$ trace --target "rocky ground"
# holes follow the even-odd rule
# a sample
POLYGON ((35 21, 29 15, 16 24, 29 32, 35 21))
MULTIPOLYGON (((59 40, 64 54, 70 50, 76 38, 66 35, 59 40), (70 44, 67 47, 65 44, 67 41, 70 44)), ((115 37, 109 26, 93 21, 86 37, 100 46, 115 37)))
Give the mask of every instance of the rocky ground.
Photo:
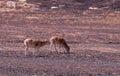
MULTIPOLYGON (((98 11, 87 11, 65 10, 59 9, 61 10, 49 10, 43 9, 45 10, 34 11, 36 12, 30 11, 23 11, 25 12, 17 11, 4 11, 0 12, 0 76, 119 76, 120 74, 120 25, 120 14, 117 10, 117 12, 110 12, 107 14, 102 13, 98 13, 98 11), (67 42, 71 49, 70 48, 71 53, 69 54, 65 54, 61 49, 58 55, 56 52, 50 52, 53 50, 50 50, 49 45, 44 46, 40 48, 40 52, 35 54, 37 55, 35 56, 32 55, 31 51, 28 52, 29 56, 24 56, 24 47, 23 40, 27 38, 35 38, 44 40, 48 40, 53 36, 59 36, 65 38, 67 42)), ((35 49, 31 49, 29 50, 33 50, 35 49)))

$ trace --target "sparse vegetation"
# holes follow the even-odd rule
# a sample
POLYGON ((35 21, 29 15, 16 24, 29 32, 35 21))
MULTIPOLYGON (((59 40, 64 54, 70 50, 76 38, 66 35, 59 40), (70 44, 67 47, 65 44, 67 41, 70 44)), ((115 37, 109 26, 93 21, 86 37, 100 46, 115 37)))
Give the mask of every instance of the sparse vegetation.
MULTIPOLYGON (((26 4, 33 6, 29 9, 23 8, 18 9, 14 9, 3 7, 4 4, 0 5, 0 60, 0 76, 119 76, 120 74, 120 67, 119 69, 120 63, 120 28, 120 12, 111 6, 112 0, 88 0, 93 2, 89 3, 87 0, 75 0, 79 2, 68 3, 62 4, 63 8, 54 9, 50 9, 51 5, 50 3, 47 4, 44 0, 43 4, 41 3, 37 3, 33 0, 29 0, 31 1, 26 4), (40 48, 40 50, 35 57, 32 57, 31 53, 30 51, 28 56, 24 56, 24 49, 25 47, 23 43, 24 39, 28 38, 45 39, 49 40, 49 38, 56 35, 65 39, 67 39, 66 41, 69 45, 70 49, 70 53, 68 54, 61 52, 57 55, 56 52, 51 52, 49 45, 40 48), (93 10, 87 8, 92 7, 99 8, 94 10, 93 10), (83 7, 88 4, 86 3, 88 2, 89 6, 83 7), (81 7, 83 9, 81 9, 77 7, 81 7), (39 7, 42 6, 44 7, 39 7)), ((34 48, 29 50, 34 51, 34 48)), ((40 1, 42 0, 38 0, 38 2, 40 1)), ((117 3, 117 7, 118 9, 118 5, 117 3)), ((113 0, 116 1, 118 0, 113 0)))

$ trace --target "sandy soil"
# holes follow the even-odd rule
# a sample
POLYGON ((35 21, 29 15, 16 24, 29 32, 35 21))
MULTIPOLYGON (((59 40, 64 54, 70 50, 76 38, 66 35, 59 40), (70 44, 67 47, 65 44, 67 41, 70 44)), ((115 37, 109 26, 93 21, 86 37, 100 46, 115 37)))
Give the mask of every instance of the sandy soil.
MULTIPOLYGON (((120 74, 120 25, 120 13, 115 13, 111 12, 105 19, 101 14, 90 13, 84 14, 79 11, 71 12, 71 10, 67 11, 63 10, 64 11, 58 10, 47 10, 49 11, 29 12, 1 12, 0 15, 0 76, 119 76, 120 74), (36 56, 32 55, 31 51, 28 52, 29 56, 24 56, 24 47, 23 40, 27 38, 35 38, 44 40, 48 40, 51 37, 56 35, 65 38, 67 42, 71 49, 71 53, 70 54, 66 54, 62 51, 58 54, 55 52, 50 52, 53 50, 50 50, 49 45, 40 48, 40 53, 36 52, 36 56)), ((31 49, 29 50, 33 50, 35 49, 31 49)))

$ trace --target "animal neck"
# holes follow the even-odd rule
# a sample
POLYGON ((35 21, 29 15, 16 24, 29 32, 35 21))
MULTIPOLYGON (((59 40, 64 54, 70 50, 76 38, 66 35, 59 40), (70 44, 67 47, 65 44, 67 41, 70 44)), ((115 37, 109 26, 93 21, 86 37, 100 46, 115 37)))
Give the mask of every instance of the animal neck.
POLYGON ((64 43, 64 46, 67 47, 68 47, 67 43, 64 43))
POLYGON ((67 51, 68 53, 70 49, 70 48, 65 42, 64 46, 67 51))

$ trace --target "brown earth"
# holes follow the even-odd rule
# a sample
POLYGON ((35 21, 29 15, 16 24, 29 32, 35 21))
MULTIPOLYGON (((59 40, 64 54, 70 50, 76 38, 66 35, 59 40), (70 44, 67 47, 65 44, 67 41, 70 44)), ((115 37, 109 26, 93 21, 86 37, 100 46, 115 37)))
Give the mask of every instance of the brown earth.
MULTIPOLYGON (((113 12, 109 13, 105 18, 103 14, 99 14, 95 12, 94 13, 89 11, 89 12, 86 11, 81 13, 81 11, 75 11, 75 12, 71 10, 66 11, 64 10, 45 10, 47 11, 27 12, 18 12, 20 11, 12 12, 0 12, 0 76, 120 76, 120 13, 118 12, 113 12), (27 38, 35 38, 44 40, 48 40, 48 39, 53 36, 59 36, 65 38, 67 42, 71 49, 71 53, 67 54, 63 53, 63 51, 58 54, 55 52, 51 52, 49 45, 40 48, 40 52, 35 54, 37 56, 33 56, 31 52, 29 50, 27 58, 24 55, 24 47, 23 40, 27 38)), ((35 49, 30 49, 33 50, 35 49)))

